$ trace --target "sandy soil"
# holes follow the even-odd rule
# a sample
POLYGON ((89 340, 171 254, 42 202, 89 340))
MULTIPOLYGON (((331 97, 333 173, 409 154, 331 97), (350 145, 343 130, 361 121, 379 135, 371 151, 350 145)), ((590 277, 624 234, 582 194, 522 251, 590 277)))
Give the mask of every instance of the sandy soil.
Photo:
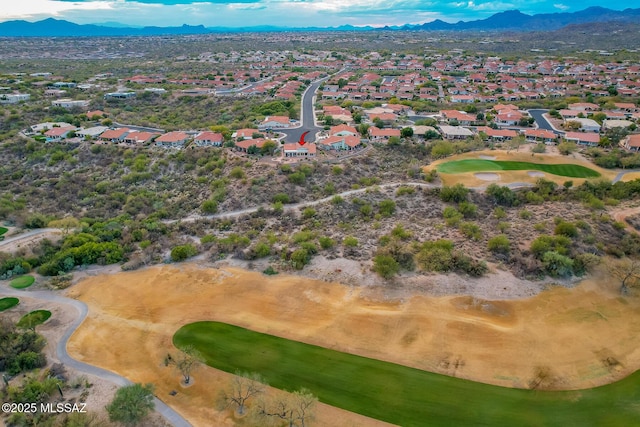
POLYGON ((640 172, 629 172, 631 173, 626 173, 621 179, 621 181, 625 182, 630 181, 637 180, 635 179, 640 179, 640 172))
MULTIPOLYGON (((560 155, 553 147, 549 147, 549 152, 544 154, 535 154, 529 151, 533 144, 524 144, 519 151, 489 150, 466 153, 438 160, 425 167, 426 172, 436 168, 439 164, 450 161, 473 158, 482 158, 493 157, 497 160, 505 160, 552 164, 570 163, 579 164, 597 171, 606 179, 613 180, 618 172, 601 168, 588 161, 578 153, 567 156, 560 155)), ((478 178, 474 172, 456 174, 439 174, 443 184, 449 186, 460 183, 468 187, 478 187, 487 185, 486 181, 478 178)), ((534 184, 540 177, 532 176, 526 171, 497 171, 502 185, 517 182, 534 184)), ((545 174, 545 178, 561 185, 568 180, 574 181, 574 185, 580 185, 586 179, 571 178, 549 174, 545 174)))
MULTIPOLYGON (((233 425, 233 416, 228 412, 217 412, 212 408, 217 390, 228 381, 229 375, 204 366, 195 373, 195 385, 181 389, 177 373, 161 363, 167 352, 173 351, 172 335, 183 324, 199 320, 217 320, 284 337, 454 376, 506 386, 527 387, 537 369, 544 367, 552 371, 554 388, 571 389, 590 387, 618 380, 640 368, 640 350, 637 346, 637 337, 640 332, 640 298, 620 299, 615 284, 600 275, 571 289, 557 286, 524 300, 491 300, 470 296, 428 296, 402 292, 402 283, 397 290, 376 286, 356 287, 285 275, 270 277, 236 268, 214 269, 191 264, 182 264, 89 278, 68 290, 68 295, 83 300, 91 307, 89 317, 69 342, 69 352, 79 359, 117 372, 136 382, 154 382, 158 396, 176 409, 196 426, 233 425), (176 396, 168 396, 171 390, 179 391, 176 396)), ((321 406, 317 426, 375 426, 384 424, 339 409, 321 406)), ((514 286, 506 272, 483 285, 494 288, 514 286)), ((463 291, 473 288, 474 282, 462 287, 453 283, 450 288, 463 291)))

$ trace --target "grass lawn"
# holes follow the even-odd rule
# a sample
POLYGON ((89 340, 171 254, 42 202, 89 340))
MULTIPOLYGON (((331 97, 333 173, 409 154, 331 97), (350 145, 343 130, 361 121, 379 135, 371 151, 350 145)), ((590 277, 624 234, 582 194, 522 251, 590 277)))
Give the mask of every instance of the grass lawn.
POLYGON ((20 319, 16 325, 17 327, 26 328, 32 328, 43 323, 51 317, 51 312, 47 310, 35 310, 25 315, 20 319))
POLYGON ((452 174, 470 172, 527 170, 535 170, 545 172, 555 175, 576 178, 595 178, 601 176, 599 172, 581 165, 571 164, 549 164, 514 161, 487 160, 480 159, 463 159, 443 163, 437 166, 438 172, 452 174))
POLYGON ((175 346, 192 345, 202 353, 208 365, 233 374, 238 371, 257 372, 264 376, 270 385, 284 390, 294 390, 304 386, 309 389, 324 403, 402 426, 498 426, 566 425, 581 426, 619 426, 640 425, 640 371, 614 384, 587 390, 560 392, 548 392, 505 388, 469 381, 319 347, 256 332, 224 323, 203 321, 185 325, 176 332, 173 339, 175 346))
POLYGON ((8 230, 7 228, 0 226, 0 236, 1 236, 7 232, 8 230))
POLYGON ((14 279, 10 282, 10 286, 17 289, 22 289, 26 288, 30 286, 35 282, 35 278, 32 276, 28 275, 24 275, 14 279))
POLYGON ((0 311, 2 311, 6 310, 15 306, 19 303, 19 299, 18 298, 10 297, 0 298, 0 311))

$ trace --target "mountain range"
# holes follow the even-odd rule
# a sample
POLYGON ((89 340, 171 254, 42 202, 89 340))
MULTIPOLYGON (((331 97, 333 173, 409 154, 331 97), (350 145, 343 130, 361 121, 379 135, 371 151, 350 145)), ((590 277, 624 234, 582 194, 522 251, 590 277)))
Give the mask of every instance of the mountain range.
POLYGON ((239 28, 231 27, 212 27, 183 25, 178 27, 130 27, 117 23, 110 23, 106 25, 86 24, 82 25, 63 20, 49 18, 41 21, 31 22, 20 20, 0 22, 0 37, 65 37, 88 36, 140 36, 202 34, 221 32, 265 32, 288 31, 362 31, 383 30, 406 31, 553 31, 568 25, 589 23, 618 22, 640 23, 640 9, 627 9, 620 11, 599 7, 591 7, 581 11, 570 13, 566 12, 545 14, 527 15, 515 9, 495 14, 486 19, 448 23, 441 20, 437 20, 419 25, 410 25, 376 28, 368 26, 362 27, 347 26, 333 27, 311 27, 297 28, 270 26, 259 26, 239 28))

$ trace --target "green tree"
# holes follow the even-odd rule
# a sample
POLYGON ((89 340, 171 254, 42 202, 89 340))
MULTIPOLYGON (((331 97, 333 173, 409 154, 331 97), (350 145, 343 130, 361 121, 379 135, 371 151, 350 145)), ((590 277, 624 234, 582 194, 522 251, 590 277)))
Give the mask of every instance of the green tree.
POLYGON ((154 388, 152 384, 148 384, 144 385, 137 383, 132 385, 123 387, 117 390, 113 400, 106 408, 111 422, 118 422, 126 426, 135 426, 141 423, 155 407, 153 392, 154 388))
POLYGON ((302 270, 306 264, 310 261, 310 256, 306 249, 302 248, 296 250, 292 253, 290 258, 294 269, 298 270, 302 270))
POLYGON ((409 138, 413 136, 414 132, 412 128, 410 127, 406 127, 401 130, 401 136, 404 138, 409 138))
POLYGON ((459 183, 450 187, 446 186, 441 189, 440 193, 440 197, 442 201, 446 202, 450 202, 461 203, 467 201, 467 195, 471 191, 459 183))

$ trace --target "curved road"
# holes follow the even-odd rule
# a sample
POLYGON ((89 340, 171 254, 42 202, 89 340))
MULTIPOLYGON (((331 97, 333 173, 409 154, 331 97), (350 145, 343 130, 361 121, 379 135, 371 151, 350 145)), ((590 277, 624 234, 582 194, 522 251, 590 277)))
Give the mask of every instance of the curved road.
POLYGON ((295 128, 281 129, 278 130, 286 135, 284 140, 287 142, 298 142, 301 135, 305 132, 309 131, 309 136, 307 136, 308 142, 315 141, 315 134, 324 128, 315 125, 315 118, 313 100, 320 85, 330 77, 328 76, 312 82, 302 95, 301 106, 301 125, 295 128))
POLYGON ((534 119, 538 128, 551 131, 558 135, 564 134, 565 133, 554 128, 552 124, 543 116, 550 110, 542 109, 532 109, 527 111, 534 119))
MULTIPOLYGON (((88 309, 87 305, 82 302, 55 294, 53 291, 40 291, 18 290, 9 287, 5 285, 0 285, 0 294, 8 296, 19 297, 26 297, 63 304, 73 307, 78 314, 77 318, 72 322, 56 345, 56 355, 60 362, 69 367, 78 371, 96 376, 111 382, 119 386, 125 386, 133 383, 125 378, 110 371, 73 359, 68 353, 66 349, 68 341, 71 336, 84 320, 87 315, 88 309)), ((154 397, 155 409, 160 414, 175 427, 189 427, 192 425, 175 411, 156 397, 154 397)))

